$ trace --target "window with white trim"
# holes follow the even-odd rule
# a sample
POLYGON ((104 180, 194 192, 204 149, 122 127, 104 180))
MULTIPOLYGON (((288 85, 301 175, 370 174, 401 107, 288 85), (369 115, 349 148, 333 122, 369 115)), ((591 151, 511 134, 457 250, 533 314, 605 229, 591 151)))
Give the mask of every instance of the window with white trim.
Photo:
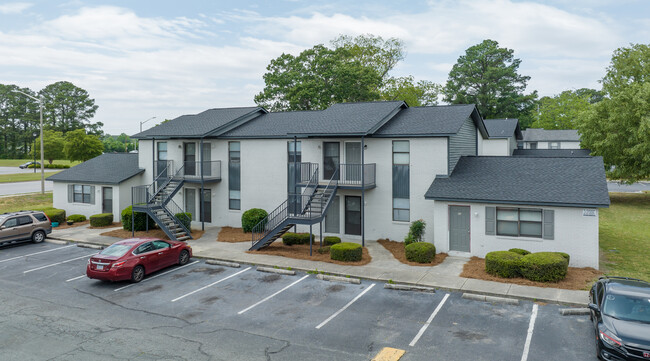
POLYGON ((87 185, 81 185, 75 184, 73 187, 73 202, 76 203, 85 203, 89 204, 91 203, 92 187, 87 185))
POLYGON ((549 142, 549 149, 560 149, 560 143, 558 142, 549 142))
POLYGON ((521 237, 531 237, 542 238, 542 209, 512 208, 501 208, 497 207, 496 212, 496 218, 497 224, 496 231, 497 235, 521 237))

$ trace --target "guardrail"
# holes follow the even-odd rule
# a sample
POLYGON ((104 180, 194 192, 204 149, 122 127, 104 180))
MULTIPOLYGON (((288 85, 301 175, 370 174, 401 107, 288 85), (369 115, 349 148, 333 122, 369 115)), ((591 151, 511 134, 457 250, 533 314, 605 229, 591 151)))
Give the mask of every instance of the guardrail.
POLYGON ((180 175, 186 179, 200 179, 203 174, 203 178, 216 178, 221 179, 221 160, 216 160, 214 161, 194 161, 196 162, 187 161, 183 162, 183 167, 184 172, 180 175))

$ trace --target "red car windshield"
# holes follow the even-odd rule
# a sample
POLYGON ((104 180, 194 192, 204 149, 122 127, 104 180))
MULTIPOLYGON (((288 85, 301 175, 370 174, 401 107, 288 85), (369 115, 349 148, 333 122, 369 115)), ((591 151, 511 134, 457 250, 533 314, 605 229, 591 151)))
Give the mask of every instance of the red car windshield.
POLYGON ((131 250, 131 245, 116 244, 114 244, 110 246, 101 251, 99 254, 109 256, 113 256, 120 257, 127 253, 130 248, 131 250))

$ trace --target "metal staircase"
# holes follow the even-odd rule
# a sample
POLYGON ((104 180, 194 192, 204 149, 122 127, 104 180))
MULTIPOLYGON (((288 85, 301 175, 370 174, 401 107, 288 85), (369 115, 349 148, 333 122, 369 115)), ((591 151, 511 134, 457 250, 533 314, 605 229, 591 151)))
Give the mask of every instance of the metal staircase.
POLYGON ((252 233, 252 247, 248 250, 258 250, 267 246, 279 238, 284 234, 292 227, 298 224, 314 224, 322 221, 338 189, 338 170, 334 173, 326 186, 318 184, 318 170, 317 166, 309 179, 301 194, 290 194, 287 200, 286 200, 253 228, 252 233))
POLYGON ((181 241, 185 241, 192 238, 190 231, 176 215, 180 213, 185 213, 183 209, 174 202, 172 198, 181 189, 184 182, 182 166, 175 174, 171 169, 172 163, 170 162, 159 174, 152 184, 143 186, 132 187, 132 206, 134 212, 143 212, 148 214, 165 233, 172 240, 181 241))

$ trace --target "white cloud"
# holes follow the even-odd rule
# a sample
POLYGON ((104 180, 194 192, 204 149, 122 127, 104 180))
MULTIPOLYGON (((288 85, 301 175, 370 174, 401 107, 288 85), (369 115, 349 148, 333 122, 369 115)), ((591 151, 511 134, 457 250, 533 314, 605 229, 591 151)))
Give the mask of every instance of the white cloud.
POLYGON ((31 7, 34 5, 30 3, 20 2, 16 2, 12 3, 0 4, 0 14, 19 14, 31 7))

